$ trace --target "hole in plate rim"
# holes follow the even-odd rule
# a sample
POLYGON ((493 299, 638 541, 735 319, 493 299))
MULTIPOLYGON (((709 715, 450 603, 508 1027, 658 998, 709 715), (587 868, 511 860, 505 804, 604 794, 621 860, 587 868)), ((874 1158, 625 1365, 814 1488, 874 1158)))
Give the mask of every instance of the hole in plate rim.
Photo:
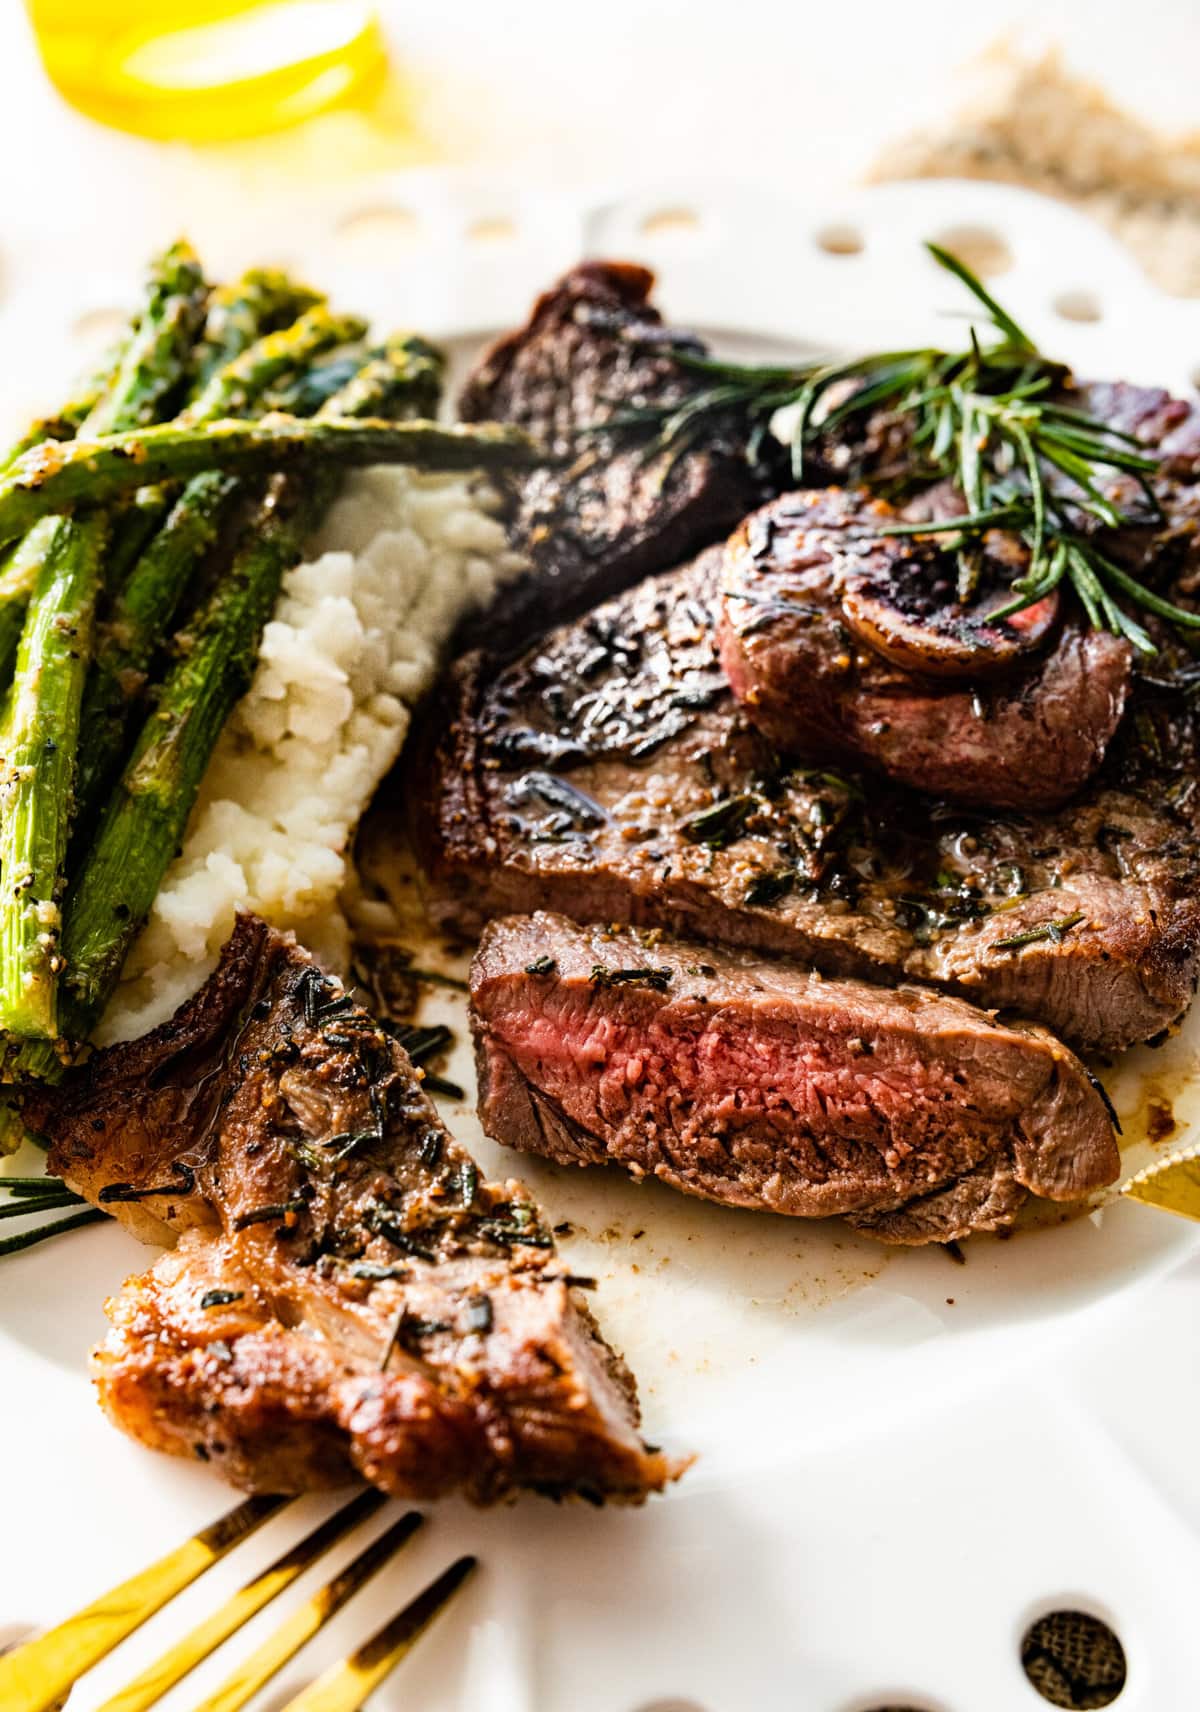
POLYGON ((1016 257, 1013 245, 1001 230, 989 224, 964 220, 943 227, 930 235, 930 240, 951 253, 982 279, 997 278, 1010 271, 1015 265, 1016 257))
POLYGON ((932 1700, 920 1694, 915 1695, 910 1690, 869 1693, 839 1707, 838 1712, 950 1712, 944 1702, 932 1700))
POLYGON ((1051 304, 1055 314, 1061 319, 1080 325, 1093 325, 1104 319, 1105 312, 1103 302, 1093 290, 1081 286, 1057 292, 1052 299, 1051 304))
POLYGON ((1018 1662, 1032 1693, 1045 1705, 1057 1707, 1062 1712, 1097 1712, 1112 1706, 1118 1706, 1128 1686, 1130 1673, 1129 1649, 1120 1631, 1113 1611, 1105 1602, 1083 1594, 1069 1593, 1040 1600, 1029 1606, 1016 1626, 1014 1638, 1018 1662), (1092 1697, 1061 1700, 1049 1698, 1032 1678, 1026 1663, 1026 1649, 1033 1632, 1043 1623, 1057 1617, 1082 1619, 1095 1626, 1114 1642, 1119 1653, 1122 1675, 1115 1692, 1104 1699, 1092 1697))
POLYGON ((813 231, 812 240, 817 249, 829 256, 840 260, 863 255, 868 247, 867 239, 859 225, 852 220, 828 220, 813 231))
POLYGON ((690 237, 699 233, 705 224, 702 215, 684 202, 669 203, 664 202, 644 212, 639 219, 637 225, 638 233, 644 237, 668 239, 690 237))
POLYGON ((468 220, 464 229, 464 234, 468 241, 484 245, 510 244, 518 238, 518 224, 511 215, 500 213, 479 215, 468 220))
POLYGON ((335 222, 335 232, 338 238, 351 244, 368 245, 395 242, 409 245, 425 235, 427 224, 419 211, 400 201, 379 201, 354 208, 340 215, 335 222))

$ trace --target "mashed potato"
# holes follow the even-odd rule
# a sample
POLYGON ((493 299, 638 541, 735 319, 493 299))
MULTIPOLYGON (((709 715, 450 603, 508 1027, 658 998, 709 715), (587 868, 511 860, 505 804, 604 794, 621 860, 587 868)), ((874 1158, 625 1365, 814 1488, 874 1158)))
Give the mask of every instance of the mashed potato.
POLYGON ((489 488, 470 476, 433 476, 381 467, 352 475, 311 547, 310 557, 287 576, 274 617, 264 633, 255 680, 220 738, 190 822, 182 851, 166 875, 147 927, 134 946, 98 1039, 128 1038, 165 1019, 207 976, 240 908, 252 908, 274 924, 291 928, 332 967, 345 966, 349 931, 338 901, 347 878, 354 830, 380 780, 400 753, 416 700, 431 683, 444 645, 460 615, 487 602, 523 562, 507 545, 489 488))

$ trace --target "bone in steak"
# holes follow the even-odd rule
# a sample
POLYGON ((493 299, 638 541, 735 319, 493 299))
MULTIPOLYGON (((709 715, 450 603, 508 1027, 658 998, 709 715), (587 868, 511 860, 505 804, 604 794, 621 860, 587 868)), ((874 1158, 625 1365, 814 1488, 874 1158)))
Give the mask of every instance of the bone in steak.
MULTIPOLYGON (((1131 675, 1130 645, 1106 632, 1086 630, 1074 614, 1051 626, 1043 648, 1025 653, 1017 627, 963 618, 954 600, 958 555, 937 543, 881 534, 896 514, 885 502, 855 491, 827 488, 788 494, 757 511, 734 533, 726 549, 721 579, 720 656, 732 688, 751 721, 785 752, 841 759, 878 769, 899 782, 959 801, 1022 809, 1056 808, 1074 794, 1097 769, 1122 715, 1131 675), (929 658, 924 671, 899 655, 919 657, 923 646, 929 658)), ((1013 567, 999 583, 1001 599, 1012 580, 1013 567)), ((1028 628, 1035 609, 1020 616, 1028 628)))
POLYGON ((639 930, 580 926, 560 916, 541 913, 494 920, 484 934, 471 971, 472 1018, 484 1130, 499 1141, 567 1164, 613 1163, 723 1204, 808 1217, 842 1214, 893 1241, 942 1241, 1009 1223, 1029 1192, 1056 1200, 1076 1199, 1113 1181, 1120 1163, 1105 1105, 1080 1062, 1040 1025, 1003 1023, 961 1000, 907 984, 889 990, 853 980, 831 980, 744 952, 713 949, 639 930))
POLYGON ((1200 954, 1200 850, 1192 817, 1198 807, 1193 702, 1186 666, 1136 686, 1131 710, 1096 781, 1059 814, 983 814, 820 767, 786 764, 739 712, 719 667, 713 626, 719 548, 687 567, 648 581, 553 634, 501 670, 478 654, 457 662, 428 718, 407 793, 439 920, 471 935, 493 914, 548 908, 588 921, 658 924, 689 937, 790 955, 830 973, 885 980, 918 979, 1041 1021, 1075 1044, 1110 1049, 1153 1036, 1180 1015, 1192 996, 1200 954))
POLYGON ((214 1463, 236 1484, 254 1490, 289 1493, 364 1477, 391 1494, 426 1499, 459 1488, 476 1502, 491 1502, 520 1487, 637 1502, 681 1470, 639 1439, 633 1379, 599 1334, 528 1194, 519 1183, 487 1184, 441 1124, 404 1052, 291 941, 254 918, 241 917, 214 976, 170 1022, 142 1039, 101 1052, 57 1089, 31 1095, 27 1116, 51 1141, 50 1166, 77 1190, 148 1238, 178 1242, 107 1304, 112 1327, 94 1362, 102 1404, 118 1425, 150 1446, 214 1463))
MULTIPOLYGON (((531 575, 507 588, 478 630, 490 648, 526 644, 535 633, 722 537, 772 487, 767 466, 748 460, 745 431, 732 416, 727 426, 709 424, 703 441, 687 449, 652 456, 645 435, 596 433, 597 425, 631 409, 684 403, 700 383, 674 360, 675 350, 703 354, 704 345, 692 335, 668 329, 649 300, 654 276, 641 266, 590 261, 575 268, 537 300, 527 325, 500 339, 483 357, 460 397, 459 414, 466 421, 499 420, 519 424, 538 437, 558 461, 522 475, 517 482, 512 537, 535 561, 531 575)), ((762 455, 781 468, 781 447, 768 441, 762 455)))

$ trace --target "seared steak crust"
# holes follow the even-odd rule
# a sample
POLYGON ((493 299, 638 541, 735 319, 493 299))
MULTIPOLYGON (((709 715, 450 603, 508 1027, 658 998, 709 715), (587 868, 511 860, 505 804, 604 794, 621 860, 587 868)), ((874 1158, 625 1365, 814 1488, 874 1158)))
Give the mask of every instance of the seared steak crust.
POLYGON ((214 976, 170 1022, 139 1041, 100 1052, 60 1088, 31 1096, 28 1116, 51 1141, 50 1167, 143 1235, 179 1243, 107 1305, 112 1328, 94 1360, 101 1401, 118 1425, 151 1446, 215 1463, 233 1482, 255 1491, 298 1491, 364 1477, 392 1494, 423 1499, 459 1489, 481 1504, 521 1487, 637 1502, 680 1470, 639 1440, 633 1380, 602 1339, 562 1265, 541 1216, 520 1183, 482 1184, 471 1160, 443 1128, 404 1052, 291 941, 254 918, 241 917, 214 976))
POLYGON ((1057 1200, 1076 1199, 1113 1181, 1120 1162, 1105 1105, 1080 1063, 1046 1029, 1027 1023, 1006 1025, 961 1000, 906 984, 889 990, 856 981, 832 980, 742 952, 720 951, 635 930, 579 926, 563 917, 542 913, 496 920, 485 930, 470 977, 483 1126, 496 1140, 570 1164, 618 1163, 638 1177, 649 1173, 687 1192, 736 1206, 802 1216, 863 1215, 886 1241, 947 1240, 1009 1222, 1028 1191, 1057 1200))
POLYGON ((1192 705, 1181 679, 1137 686, 1132 709, 1097 780, 1060 813, 984 815, 819 767, 785 764, 738 710, 720 668, 714 631, 715 583, 722 554, 715 549, 681 570, 648 581, 553 634, 502 670, 478 654, 457 662, 426 722, 421 778, 410 778, 409 796, 439 920, 472 936, 494 914, 548 907, 587 921, 657 924, 690 937, 793 956, 831 974, 924 981, 1042 1022, 1077 1045, 1112 1049, 1152 1036, 1177 1018, 1192 997, 1200 953, 1200 861, 1195 830, 1196 776, 1192 705))
POLYGON ((575 268, 536 301, 527 325, 499 339, 484 356, 461 394, 458 413, 467 421, 498 420, 516 423, 540 438, 559 462, 518 476, 512 530, 514 544, 531 554, 535 568, 527 579, 508 588, 479 631, 492 649, 510 639, 523 646, 536 632, 722 537, 767 492, 767 472, 747 463, 745 434, 734 418, 682 453, 653 454, 644 435, 625 431, 618 437, 597 433, 598 424, 648 405, 680 405, 697 389, 698 379, 675 362, 674 351, 704 352, 704 346, 693 336, 668 329, 649 300, 654 276, 641 266, 590 261, 575 268))
MULTIPOLYGON (((898 782, 955 800, 1024 810, 1057 807, 1074 794, 1098 768, 1123 712, 1131 676, 1131 648, 1109 633, 1085 630, 1072 615, 1040 654, 996 676, 940 678, 902 668, 862 641, 847 621, 842 602, 847 590, 883 583, 897 600, 909 573, 921 589, 939 573, 953 585, 955 556, 929 544, 881 534, 896 513, 885 503, 858 492, 829 488, 785 495, 756 512, 734 533, 726 548, 721 581, 720 655, 732 688, 751 721, 785 752, 844 760, 877 769, 898 782)), ((964 643, 972 643, 969 621, 963 621, 964 643)))

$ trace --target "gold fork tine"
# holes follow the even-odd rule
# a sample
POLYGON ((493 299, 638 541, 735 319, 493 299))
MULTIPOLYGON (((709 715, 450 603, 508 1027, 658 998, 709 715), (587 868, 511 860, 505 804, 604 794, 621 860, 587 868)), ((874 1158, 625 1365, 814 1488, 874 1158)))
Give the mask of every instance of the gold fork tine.
POLYGON ((459 1559, 347 1659, 329 1669, 309 1687, 287 1703, 281 1712, 357 1712, 443 1609, 477 1565, 475 1557, 466 1556, 459 1559))
POLYGON ((242 1587, 227 1602, 196 1626, 183 1640, 168 1649, 136 1679, 105 1702, 98 1712, 144 1712, 292 1583, 340 1539, 380 1509, 386 1501, 383 1493, 370 1489, 355 1498, 242 1587))
POLYGON ((7 1712, 47 1712, 81 1676, 177 1594, 292 1501, 282 1496, 256 1496, 249 1499, 146 1569, 122 1583, 44 1635, 0 1659, 0 1706, 7 1712))
POLYGON ((416 1511, 406 1513, 285 1620, 274 1633, 235 1670, 218 1689, 195 1708, 195 1712, 238 1712, 337 1612, 361 1586, 383 1567, 421 1526, 425 1518, 416 1511))

